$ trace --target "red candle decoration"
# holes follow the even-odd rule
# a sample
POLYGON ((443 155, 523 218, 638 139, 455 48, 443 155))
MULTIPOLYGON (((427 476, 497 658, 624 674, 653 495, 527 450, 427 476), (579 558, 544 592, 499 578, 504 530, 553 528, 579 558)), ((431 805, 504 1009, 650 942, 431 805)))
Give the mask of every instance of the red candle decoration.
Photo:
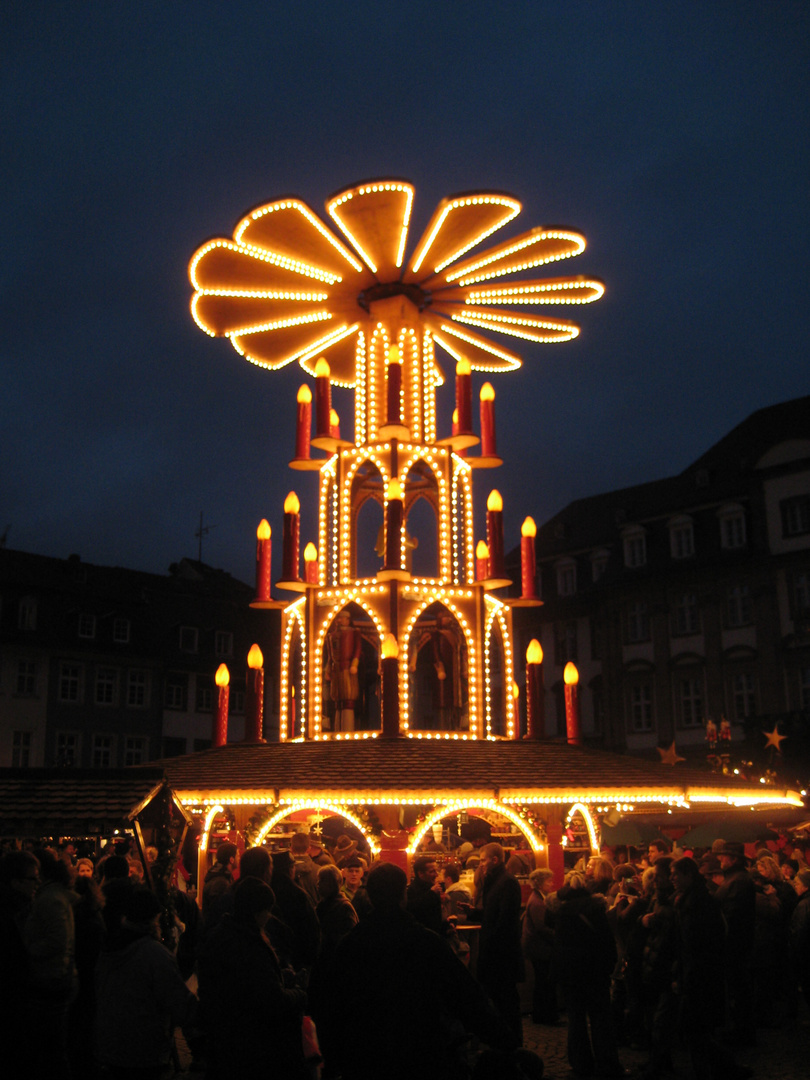
POLYGON ((291 684, 290 691, 291 695, 289 712, 290 716, 289 725, 289 731, 294 737, 295 733, 296 710, 295 701, 295 686, 291 684))
POLYGON ((481 457, 497 457, 494 405, 495 392, 491 383, 485 382, 481 388, 480 395, 481 448, 481 457))
POLYGON ((527 738, 534 740, 542 739, 544 735, 545 723, 545 701, 543 667, 542 669, 543 652, 539 641, 532 639, 527 649, 526 656, 526 691, 527 713, 527 738))
POLYGON ((246 720, 245 741, 254 743, 263 742, 263 708, 264 684, 263 655, 258 645, 254 643, 248 653, 248 672, 246 690, 246 720))
POLYGON ((290 492, 284 502, 283 539, 283 561, 282 580, 287 581, 300 581, 299 574, 300 513, 300 503, 295 492, 290 492))
POLYGON ((401 570, 401 533, 403 513, 403 494, 400 482, 395 478, 389 482, 386 491, 386 520, 385 557, 384 570, 401 570))
POLYGON ((311 542, 306 545, 304 552, 305 572, 305 583, 312 585, 318 585, 319 581, 319 577, 318 554, 316 546, 311 542))
POLYGON ((339 416, 336 410, 333 407, 330 411, 330 434, 332 438, 340 440, 340 421, 339 416))
MULTIPOLYGON (((452 419, 452 436, 455 436, 459 434, 459 413, 457 408, 453 410, 452 419)), ((467 448, 460 448, 455 451, 460 457, 466 457, 467 453, 467 448)))
POLYGON ((229 699, 229 671, 225 663, 220 663, 215 675, 215 683, 218 688, 217 706, 215 711, 213 737, 212 742, 215 747, 224 746, 227 742, 228 715, 229 699))
POLYGON ((386 633, 381 646, 382 688, 382 737, 388 739, 398 738, 399 730, 399 681, 398 662, 399 646, 394 634, 386 633))
POLYGON ((266 602, 271 600, 271 555, 272 551, 271 528, 267 520, 262 518, 257 528, 256 575, 256 601, 266 602))
POLYGON ((321 357, 317 360, 315 368, 316 386, 315 392, 316 396, 316 431, 317 437, 330 437, 331 393, 330 368, 325 358, 321 357))
POLYGON ((392 425, 401 425, 401 396, 402 374, 401 358, 399 348, 394 345, 387 350, 387 424, 392 425))
POLYGON ((297 395, 297 412, 296 445, 295 458, 300 459, 310 459, 310 448, 312 401, 312 394, 310 389, 306 384, 302 384, 297 395))
POLYGON ((503 504, 501 494, 494 488, 487 500, 487 542, 489 550, 489 577, 493 579, 505 579, 504 548, 503 523, 503 504))
POLYGON ((470 434, 472 429, 472 413, 471 398, 472 394, 471 375, 471 365, 467 360, 461 359, 456 366, 456 379, 455 383, 456 401, 456 407, 458 411, 458 434, 470 434))
POLYGON ((536 564, 535 547, 536 525, 532 517, 527 517, 521 527, 521 575, 522 599, 536 599, 536 564))
POLYGON ((476 546, 476 581, 485 581, 489 574, 489 549, 486 543, 481 539, 476 546))
POLYGON ((578 687, 579 675, 575 665, 569 661, 565 666, 563 675, 565 687, 565 703, 567 740, 569 744, 575 745, 581 743, 580 718, 578 695, 578 687))

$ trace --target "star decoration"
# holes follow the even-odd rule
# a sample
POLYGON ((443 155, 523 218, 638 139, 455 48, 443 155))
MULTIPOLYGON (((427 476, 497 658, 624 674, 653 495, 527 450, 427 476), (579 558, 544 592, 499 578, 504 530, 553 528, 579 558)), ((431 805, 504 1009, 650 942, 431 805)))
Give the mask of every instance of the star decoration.
POLYGON ((763 731, 762 733, 766 738, 766 747, 773 747, 776 751, 781 753, 781 741, 788 737, 778 733, 778 724, 776 724, 771 732, 767 732, 763 731))
POLYGON ((677 754, 675 741, 673 741, 669 748, 665 750, 661 747, 657 747, 661 760, 662 764, 673 766, 678 762, 684 761, 686 759, 677 754))

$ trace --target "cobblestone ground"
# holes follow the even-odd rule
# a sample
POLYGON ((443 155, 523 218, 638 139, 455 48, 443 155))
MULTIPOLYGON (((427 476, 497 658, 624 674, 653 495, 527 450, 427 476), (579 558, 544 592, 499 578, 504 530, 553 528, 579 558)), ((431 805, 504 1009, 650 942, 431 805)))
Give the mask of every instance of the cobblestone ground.
MULTIPOLYGON (((757 1047, 734 1050, 736 1062, 753 1070, 755 1076, 768 1080, 805 1080, 810 1074, 810 1017, 804 1008, 797 1024, 777 1028, 757 1030, 757 1047)), ((568 1064, 566 1048, 567 1025, 553 1028, 534 1024, 524 1016, 524 1046, 538 1054, 545 1062, 545 1077, 549 1080, 572 1080, 573 1076, 568 1064)), ((647 1060, 646 1052, 621 1046, 619 1050, 620 1059, 630 1077, 639 1075, 647 1060)), ((683 1047, 677 1047, 674 1058, 674 1077, 688 1079, 693 1075, 688 1058, 683 1047)))

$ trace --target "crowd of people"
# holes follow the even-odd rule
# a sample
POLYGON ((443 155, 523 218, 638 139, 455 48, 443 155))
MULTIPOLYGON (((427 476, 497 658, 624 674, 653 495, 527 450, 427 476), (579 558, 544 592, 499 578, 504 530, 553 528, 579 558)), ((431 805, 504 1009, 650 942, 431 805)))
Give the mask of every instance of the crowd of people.
POLYGON ((742 1080, 748 1073, 734 1061, 734 1047, 750 1044, 761 1025, 796 1022, 801 994, 810 1006, 810 873, 801 850, 777 856, 763 847, 748 861, 741 845, 722 843, 694 858, 655 842, 645 853, 620 848, 580 862, 557 890, 552 870, 532 867, 529 853, 508 855, 499 844, 465 845, 448 854, 427 851, 413 860, 410 877, 393 863, 371 863, 345 835, 327 851, 316 836, 298 832, 284 851, 220 843, 197 902, 183 887, 172 887, 168 910, 144 881, 143 865, 114 849, 96 862, 68 848, 12 848, 0 858, 0 1031, 8 1063, 33 1076, 157 1080, 178 1061, 175 1034, 179 1028, 192 1055, 191 1068, 212 1080, 264 1077, 282 1080, 327 1080, 508 1078, 538 1080, 543 1060, 523 1048, 520 984, 533 973, 531 1018, 538 1025, 568 1024, 568 1062, 577 1078, 624 1076, 617 1048, 624 1043, 648 1048, 644 1080, 663 1080, 672 1072, 674 1047, 682 1039, 698 1080, 742 1080), (513 870, 531 885, 527 899, 513 870))

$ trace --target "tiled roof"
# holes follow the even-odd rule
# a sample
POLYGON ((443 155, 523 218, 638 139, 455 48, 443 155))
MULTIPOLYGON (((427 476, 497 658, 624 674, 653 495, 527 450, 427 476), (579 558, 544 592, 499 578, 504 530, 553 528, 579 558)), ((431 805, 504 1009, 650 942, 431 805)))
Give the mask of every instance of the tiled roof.
POLYGON ((652 801, 675 799, 689 791, 715 789, 719 799, 732 792, 746 792, 761 797, 762 787, 694 768, 674 767, 558 742, 471 742, 403 738, 395 740, 370 739, 347 742, 232 744, 161 762, 172 788, 186 804, 202 798, 251 798, 271 802, 306 794, 345 800, 392 797, 431 801, 439 797, 466 796, 568 800, 605 797, 641 798, 644 792, 652 801))
POLYGON ((102 834, 126 824, 132 811, 142 803, 161 785, 164 775, 163 768, 151 766, 138 770, 92 770, 0 769, 0 836, 91 835, 102 834))

